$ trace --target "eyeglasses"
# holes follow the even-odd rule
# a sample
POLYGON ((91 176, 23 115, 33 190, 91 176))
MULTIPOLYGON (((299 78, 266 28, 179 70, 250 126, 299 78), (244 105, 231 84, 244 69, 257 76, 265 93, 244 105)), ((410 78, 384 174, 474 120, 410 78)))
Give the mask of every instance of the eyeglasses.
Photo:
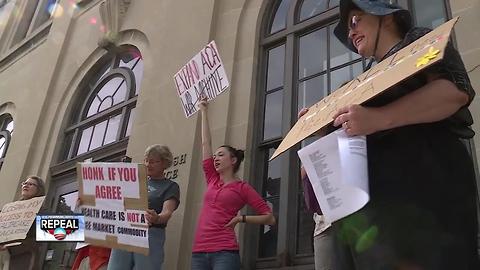
POLYGON ((352 17, 349 22, 349 31, 354 30, 356 30, 360 21, 361 21, 361 17, 359 15, 356 15, 352 16, 352 17))
POLYGON ((21 185, 24 186, 39 186, 35 183, 30 182, 24 181, 26 182, 22 182, 21 185))
POLYGON ((156 164, 162 161, 160 160, 146 159, 144 159, 144 164, 156 164))

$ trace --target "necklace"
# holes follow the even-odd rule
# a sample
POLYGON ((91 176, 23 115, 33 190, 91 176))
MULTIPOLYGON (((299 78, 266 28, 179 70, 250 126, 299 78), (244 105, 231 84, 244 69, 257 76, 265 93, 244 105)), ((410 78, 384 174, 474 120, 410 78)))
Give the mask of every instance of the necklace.
POLYGON ((370 60, 366 67, 364 71, 369 70, 373 64, 374 60, 375 61, 378 63, 382 61, 386 58, 390 56, 391 53, 397 50, 397 47, 403 43, 403 40, 401 40, 398 42, 388 50, 386 54, 377 62, 373 56, 369 58, 371 59, 370 60))
POLYGON ((379 62, 383 61, 384 59, 388 57, 395 51, 396 51, 400 44, 401 45, 403 41, 403 40, 401 40, 398 42, 387 51, 387 53, 383 56, 379 62))

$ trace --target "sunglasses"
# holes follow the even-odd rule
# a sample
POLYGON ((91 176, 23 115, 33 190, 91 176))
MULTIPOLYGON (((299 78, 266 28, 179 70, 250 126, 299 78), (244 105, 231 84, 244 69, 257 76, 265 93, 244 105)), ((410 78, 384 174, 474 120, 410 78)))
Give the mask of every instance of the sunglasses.
POLYGON ((24 186, 37 186, 37 184, 35 183, 24 181, 26 182, 22 182, 21 185, 24 186))
POLYGON ((361 21, 361 17, 359 15, 355 15, 350 19, 348 28, 350 28, 347 30, 351 31, 352 30, 356 30, 360 21, 361 21))

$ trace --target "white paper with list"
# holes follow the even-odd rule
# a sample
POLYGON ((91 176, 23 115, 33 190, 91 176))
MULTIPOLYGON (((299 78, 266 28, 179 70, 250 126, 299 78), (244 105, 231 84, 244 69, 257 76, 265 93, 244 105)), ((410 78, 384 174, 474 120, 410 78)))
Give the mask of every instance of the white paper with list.
POLYGON ((369 200, 368 173, 366 138, 365 136, 348 137, 342 128, 325 136, 298 151, 299 156, 305 169, 311 183, 316 197, 327 222, 334 222, 355 212, 362 208, 369 200))

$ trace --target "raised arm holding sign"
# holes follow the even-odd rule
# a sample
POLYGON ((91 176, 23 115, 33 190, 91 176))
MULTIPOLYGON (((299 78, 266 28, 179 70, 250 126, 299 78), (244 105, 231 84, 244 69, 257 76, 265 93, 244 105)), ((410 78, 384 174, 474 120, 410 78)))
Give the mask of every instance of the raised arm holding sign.
POLYGON ((199 110, 199 105, 202 98, 205 97, 209 100, 213 100, 215 98, 229 87, 229 82, 222 62, 215 41, 212 41, 206 46, 185 65, 174 75, 174 81, 180 100, 182 107, 187 118, 191 116, 199 110))
POLYGON ((240 223, 266 224, 275 225, 275 218, 270 207, 256 191, 246 182, 240 179, 236 174, 244 157, 244 151, 225 144, 213 151, 209 124, 207 103, 204 98, 200 104, 202 124, 202 146, 203 168, 206 184, 206 190, 204 196, 204 200, 197 226, 192 253, 191 269, 241 269, 239 248, 234 229, 240 223), (256 215, 239 215, 239 211, 247 204, 255 210, 256 215), (213 260, 208 258, 218 258, 213 260))

